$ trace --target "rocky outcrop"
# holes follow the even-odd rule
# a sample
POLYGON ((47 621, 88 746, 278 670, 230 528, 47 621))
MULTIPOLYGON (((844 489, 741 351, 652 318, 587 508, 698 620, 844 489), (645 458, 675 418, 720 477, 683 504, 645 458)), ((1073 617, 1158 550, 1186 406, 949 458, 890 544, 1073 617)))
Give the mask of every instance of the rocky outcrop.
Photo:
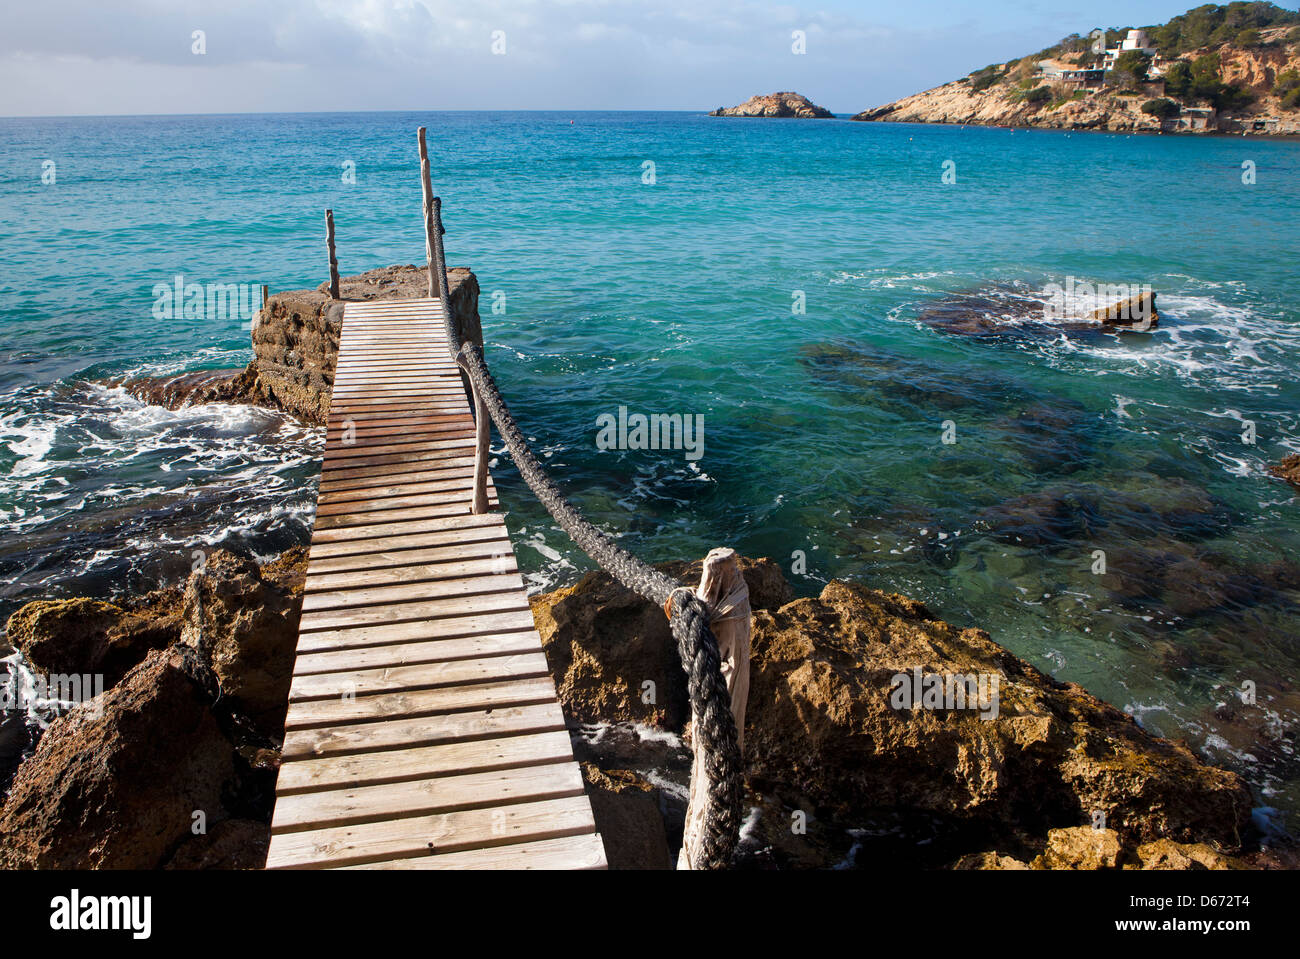
POLYGON ((168 646, 178 638, 180 630, 179 592, 175 590, 164 590, 149 594, 125 608, 114 604, 83 598, 28 603, 15 612, 7 622, 7 641, 22 652, 27 662, 33 669, 45 674, 102 674, 104 687, 114 685, 150 651, 168 646))
POLYGON ((755 95, 744 103, 730 108, 719 108, 709 112, 709 116, 736 117, 795 118, 803 119, 822 118, 833 118, 833 113, 817 105, 804 96, 793 92, 786 91, 767 95, 755 95))
POLYGON ((1300 490, 1300 454, 1290 454, 1284 458, 1277 464, 1270 467, 1270 473, 1286 481, 1300 490))
POLYGON ((933 618, 921 603, 834 581, 815 599, 797 600, 776 612, 755 614, 747 747, 753 773, 795 786, 819 804, 850 818, 880 807, 912 809, 994 831, 1005 828, 1036 833, 1105 816, 1107 825, 1126 837, 1143 840, 1211 841, 1223 847, 1237 847, 1250 816, 1250 793, 1234 774, 1203 764, 1183 745, 1149 736, 1128 715, 1092 697, 1078 686, 1058 683, 1004 650, 978 629, 961 630, 933 618), (976 709, 898 709, 891 701, 891 678, 917 670, 925 674, 986 676, 997 681, 996 717, 976 709))
POLYGON ((283 716, 290 682, 306 555, 298 548, 263 566, 227 553, 215 553, 183 589, 164 590, 126 609, 85 599, 27 604, 10 619, 10 635, 32 653, 27 666, 85 674, 93 663, 110 674, 135 660, 109 690, 54 719, 17 770, 0 814, 0 868, 260 868, 265 861, 283 716))
POLYGON ((1118 132, 1160 132, 1160 120, 1141 112, 1141 107, 1149 97, 1124 97, 1105 92, 1062 102, 1029 102, 1017 96, 1013 88, 999 84, 979 91, 968 77, 854 115, 852 120, 1002 126, 1028 126, 1070 130, 1108 130, 1118 132))
MULTIPOLYGON (((916 862, 939 866, 962 860, 961 868, 1169 868, 1169 863, 1210 861, 1241 848, 1250 826, 1251 794, 1235 774, 1203 763, 1183 744, 1150 736, 1133 719, 1072 684, 1059 683, 1000 647, 979 629, 960 629, 936 619, 916 601, 834 581, 818 597, 789 600, 789 586, 773 590, 770 580, 756 594, 746 737, 750 815, 742 840, 741 864, 757 869, 862 864, 905 847, 916 862), (899 708, 893 697, 897 675, 914 676, 983 676, 997 696, 973 709, 955 701, 935 708, 899 708), (1103 831, 1088 826, 1104 816, 1103 831), (931 843, 919 857, 917 842, 931 843)), ((689 710, 663 612, 594 572, 575 585, 534 599, 533 609, 568 717, 606 735, 632 721, 680 732, 689 710), (655 701, 644 700, 645 680, 654 681, 655 701)), ((601 769, 635 767, 636 736, 625 736, 601 769)), ((768 561, 746 562, 747 582, 780 571, 768 561)), ((683 563, 675 574, 691 582, 683 563)))
POLYGON ((212 670, 222 695, 230 698, 264 735, 277 736, 282 733, 296 648, 306 550, 299 547, 265 568, 248 559, 221 551, 210 557, 202 572, 192 575, 185 589, 181 641, 199 651, 212 670))
POLYGON ((223 819, 222 786, 233 777, 233 751, 210 708, 216 693, 197 654, 183 647, 152 652, 92 709, 85 703, 51 723, 34 755, 20 766, 0 816, 0 868, 156 868, 170 859, 179 845, 193 835, 196 822, 214 823, 223 819))
POLYGON ((636 773, 628 770, 603 770, 592 763, 581 763, 586 791, 605 850, 608 866, 612 869, 642 869, 665 870, 673 868, 657 789, 636 773))
MULTIPOLYGON (((253 359, 244 370, 203 371, 168 377, 119 380, 111 382, 148 402, 172 408, 208 402, 247 402, 283 410, 312 424, 323 424, 327 420, 344 305, 350 301, 427 297, 427 270, 412 265, 387 267, 340 279, 340 300, 331 299, 326 282, 314 290, 292 291, 271 295, 265 308, 260 311, 252 333, 253 359)), ((477 307, 479 291, 476 276, 467 268, 451 268, 448 272, 450 310, 463 340, 482 343, 481 325, 477 307)))

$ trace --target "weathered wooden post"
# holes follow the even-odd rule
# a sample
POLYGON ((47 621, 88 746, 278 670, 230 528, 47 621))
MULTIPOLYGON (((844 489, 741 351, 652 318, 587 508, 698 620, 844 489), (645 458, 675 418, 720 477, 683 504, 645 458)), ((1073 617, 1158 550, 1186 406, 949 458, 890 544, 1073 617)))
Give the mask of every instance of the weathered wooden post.
POLYGON ((328 208, 325 212, 330 275, 330 296, 336 300, 340 298, 338 265, 335 246, 335 230, 332 210, 328 208))
MULTIPOLYGON (((700 584, 695 593, 709 608, 709 624, 718 644, 722 672, 731 700, 731 710, 736 723, 738 746, 743 750, 743 732, 749 685, 751 614, 748 589, 742 573, 739 557, 731 548, 715 548, 705 557, 700 584)), ((696 734, 693 738, 693 770, 682 847, 679 854, 678 869, 691 869, 698 860, 704 825, 703 818, 709 781, 701 737, 696 734)), ((692 714, 692 721, 698 729, 699 717, 692 714)))
MULTIPOLYGON (((433 203, 434 199, 431 183, 431 176, 426 139, 426 127, 420 127, 417 132, 421 170, 426 241, 427 270, 428 274, 428 297, 435 298, 438 294, 438 286, 435 280, 435 261, 433 245, 434 217, 433 203)), ((447 305, 443 304, 445 310, 447 305)))

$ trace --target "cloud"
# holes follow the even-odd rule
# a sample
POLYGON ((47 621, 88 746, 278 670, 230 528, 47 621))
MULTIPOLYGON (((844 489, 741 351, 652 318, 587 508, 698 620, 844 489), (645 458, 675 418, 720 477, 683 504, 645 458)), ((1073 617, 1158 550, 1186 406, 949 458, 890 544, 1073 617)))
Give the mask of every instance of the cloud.
POLYGON ((654 4, 593 0, 224 0, 58 0, 15 8, 0 39, 0 114, 203 112, 398 109, 704 109, 778 89, 796 89, 838 111, 853 111, 945 81, 1001 56, 1024 52, 1032 43, 994 34, 976 37, 969 25, 952 20, 913 28, 852 12, 733 0, 657 0, 654 4), (806 31, 807 55, 791 53, 791 30, 806 31), (505 56, 492 53, 493 31, 505 31, 505 56), (206 54, 191 52, 195 29, 205 31, 206 54))

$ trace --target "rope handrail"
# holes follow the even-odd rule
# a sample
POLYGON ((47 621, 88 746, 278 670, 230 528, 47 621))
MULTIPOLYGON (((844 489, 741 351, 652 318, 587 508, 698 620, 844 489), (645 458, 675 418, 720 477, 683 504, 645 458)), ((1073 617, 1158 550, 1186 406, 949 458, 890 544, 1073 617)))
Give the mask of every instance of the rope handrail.
POLYGON ((549 478, 516 423, 489 370, 479 345, 461 340, 449 306, 449 284, 442 238, 441 200, 430 191, 424 127, 419 134, 426 203, 426 239, 430 256, 431 288, 435 285, 441 302, 448 349, 471 382, 481 441, 486 435, 486 423, 480 418, 483 411, 491 418, 525 482, 572 541, 618 582, 665 609, 688 681, 688 693, 695 722, 693 736, 700 738, 706 769, 692 768, 692 779, 706 774, 704 826, 692 869, 726 869, 736 848, 740 826, 742 759, 730 696, 722 671, 718 643, 709 625, 709 609, 693 590, 638 559, 585 519, 549 478))

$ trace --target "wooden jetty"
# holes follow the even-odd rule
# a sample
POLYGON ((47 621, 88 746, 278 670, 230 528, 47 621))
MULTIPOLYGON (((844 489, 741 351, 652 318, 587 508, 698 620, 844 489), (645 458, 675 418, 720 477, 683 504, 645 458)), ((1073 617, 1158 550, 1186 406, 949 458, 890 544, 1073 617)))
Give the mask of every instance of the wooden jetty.
POLYGON ((347 302, 344 315, 268 856, 267 868, 605 868, 606 860, 512 549, 484 463, 486 511, 474 513, 475 456, 480 440, 457 365, 446 349, 441 301, 428 299, 347 302))

